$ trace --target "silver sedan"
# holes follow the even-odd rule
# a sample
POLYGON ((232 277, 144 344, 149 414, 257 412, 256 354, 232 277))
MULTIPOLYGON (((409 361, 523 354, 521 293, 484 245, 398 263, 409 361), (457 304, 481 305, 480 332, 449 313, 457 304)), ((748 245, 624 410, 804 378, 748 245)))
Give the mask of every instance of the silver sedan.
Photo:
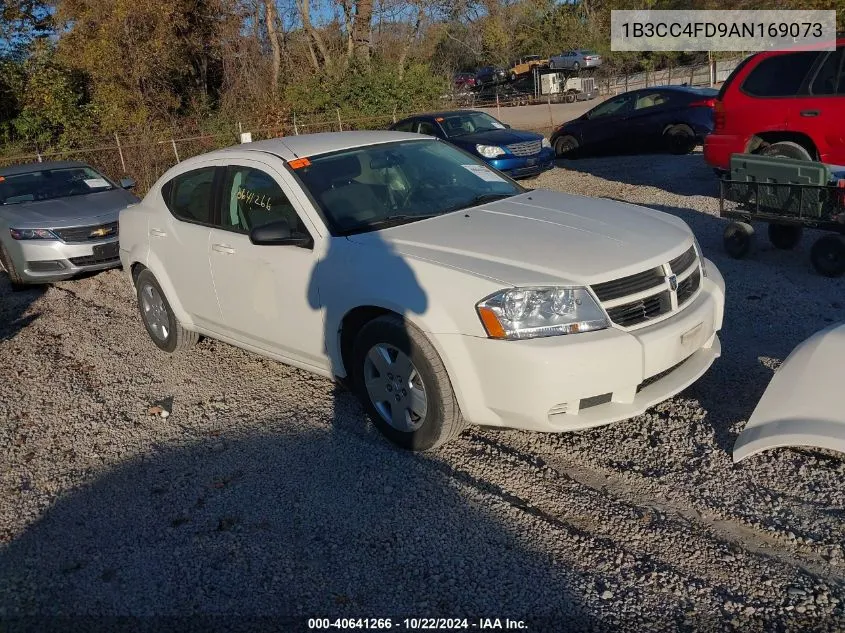
POLYGON ((561 69, 578 71, 583 68, 594 68, 602 65, 602 58, 599 54, 592 51, 584 50, 575 50, 565 51, 558 55, 551 56, 549 59, 549 65, 550 69, 561 69))
POLYGON ((138 202, 139 198, 129 191, 136 183, 131 179, 124 179, 117 184, 87 164, 80 162, 44 162, 0 168, 0 263, 7 273, 13 288, 19 289, 25 284, 42 283, 63 279, 85 272, 101 270, 120 266, 118 239, 118 216, 121 209, 138 202))

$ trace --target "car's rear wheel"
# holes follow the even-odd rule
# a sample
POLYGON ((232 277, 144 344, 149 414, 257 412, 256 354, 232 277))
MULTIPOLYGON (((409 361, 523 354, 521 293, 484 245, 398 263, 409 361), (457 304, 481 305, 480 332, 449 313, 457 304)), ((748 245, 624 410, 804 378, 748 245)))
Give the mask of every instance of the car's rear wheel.
POLYGON ((768 234, 770 242, 777 248, 783 250, 792 250, 800 241, 803 234, 803 228, 799 225, 792 225, 773 223, 768 224, 768 234))
POLYGON ((564 135, 555 140, 554 146, 555 153, 558 158, 566 157, 567 158, 571 158, 575 153, 579 145, 577 139, 570 135, 564 135))
POLYGON ((4 246, 0 243, 0 263, 7 273, 13 291, 19 291, 27 289, 27 285, 16 269, 10 255, 4 246))
POLYGON ((573 103, 575 102, 577 97, 575 92, 567 92, 565 96, 565 101, 568 103, 573 103))
POLYGON ((680 155, 690 153, 695 147, 696 143, 695 134, 691 127, 685 124, 677 124, 671 126, 665 130, 664 135, 665 144, 668 150, 673 154, 680 155))
POLYGON ((420 331, 398 315, 393 314, 376 318, 365 325, 358 334, 353 351, 353 380, 362 403, 374 424, 390 441, 403 448, 416 451, 425 451, 438 448, 461 433, 466 424, 461 415, 446 369, 433 346, 420 331))
POLYGON ((138 274, 136 281, 136 290, 139 309, 144 326, 153 342, 161 349, 166 352, 171 353, 187 349, 194 345, 200 339, 198 334, 186 329, 179 323, 154 275, 149 270, 145 269, 138 274))
POLYGON ((759 153, 763 155, 788 158, 811 161, 813 158, 808 150, 798 143, 790 141, 783 141, 768 145, 761 149, 759 153))
POLYGON ((751 251, 753 246, 754 230, 750 223, 734 221, 729 224, 726 228, 723 235, 723 244, 726 251, 730 256, 736 259, 740 259, 746 257, 751 251))
POLYGON ((811 250, 811 262, 818 273, 827 277, 839 277, 845 274, 845 238, 839 235, 825 235, 817 240, 814 244, 811 250))
POLYGON ((577 73, 580 69, 580 64, 579 62, 575 62, 572 67, 572 70, 577 73))

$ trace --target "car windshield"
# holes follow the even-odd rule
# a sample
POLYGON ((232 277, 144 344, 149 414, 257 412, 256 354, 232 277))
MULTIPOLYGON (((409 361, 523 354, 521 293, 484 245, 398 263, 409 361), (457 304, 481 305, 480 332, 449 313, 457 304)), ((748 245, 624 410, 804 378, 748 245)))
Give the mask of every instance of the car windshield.
POLYGON ((443 116, 440 122, 447 136, 451 138, 474 133, 486 132, 496 130, 505 129, 506 126, 491 116, 480 112, 475 113, 456 113, 443 116))
POLYGON ((48 168, 19 174, 0 176, 0 204, 6 205, 45 200, 81 195, 113 189, 113 185, 100 173, 90 167, 81 166, 77 167, 48 168))
POLYGON ((309 158, 309 164, 294 172, 319 206, 332 234, 345 235, 370 231, 441 215, 526 192, 520 185, 494 170, 482 161, 444 142, 436 140, 394 142, 359 148, 309 158))

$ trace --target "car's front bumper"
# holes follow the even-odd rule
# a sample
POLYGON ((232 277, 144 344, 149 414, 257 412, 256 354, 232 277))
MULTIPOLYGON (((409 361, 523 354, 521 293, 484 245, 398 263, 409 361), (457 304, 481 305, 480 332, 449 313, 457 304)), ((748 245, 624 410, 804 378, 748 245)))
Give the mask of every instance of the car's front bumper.
POLYGON ((545 147, 540 153, 533 156, 523 157, 506 157, 488 160, 489 164, 496 169, 507 174, 513 178, 522 178, 535 176, 545 171, 553 168, 555 159, 554 150, 545 147))
POLYGON ((461 335, 439 335, 437 342, 446 363, 465 418, 475 424, 554 432, 568 431, 599 426, 638 415, 650 407, 678 393, 704 374, 721 352, 717 331, 721 328, 724 305, 724 282, 714 264, 707 262, 708 277, 703 278, 701 291, 689 306, 666 320, 634 331, 611 328, 594 332, 521 341, 501 341, 461 335))
POLYGON ((24 281, 32 283, 45 283, 69 278, 82 273, 120 267, 118 239, 112 237, 105 240, 92 241, 81 243, 66 243, 59 240, 9 240, 6 244, 6 248, 18 273, 24 281))

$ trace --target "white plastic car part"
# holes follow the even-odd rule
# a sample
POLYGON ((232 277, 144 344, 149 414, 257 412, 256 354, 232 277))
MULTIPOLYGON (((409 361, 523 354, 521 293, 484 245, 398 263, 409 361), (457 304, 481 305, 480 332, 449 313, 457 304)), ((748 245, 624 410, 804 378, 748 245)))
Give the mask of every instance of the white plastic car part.
POLYGON ((798 345, 777 370, 744 429, 735 442, 733 453, 734 463, 755 454, 772 448, 806 446, 833 450, 845 453, 845 384, 842 379, 845 366, 845 323, 840 323, 818 332, 798 345))

